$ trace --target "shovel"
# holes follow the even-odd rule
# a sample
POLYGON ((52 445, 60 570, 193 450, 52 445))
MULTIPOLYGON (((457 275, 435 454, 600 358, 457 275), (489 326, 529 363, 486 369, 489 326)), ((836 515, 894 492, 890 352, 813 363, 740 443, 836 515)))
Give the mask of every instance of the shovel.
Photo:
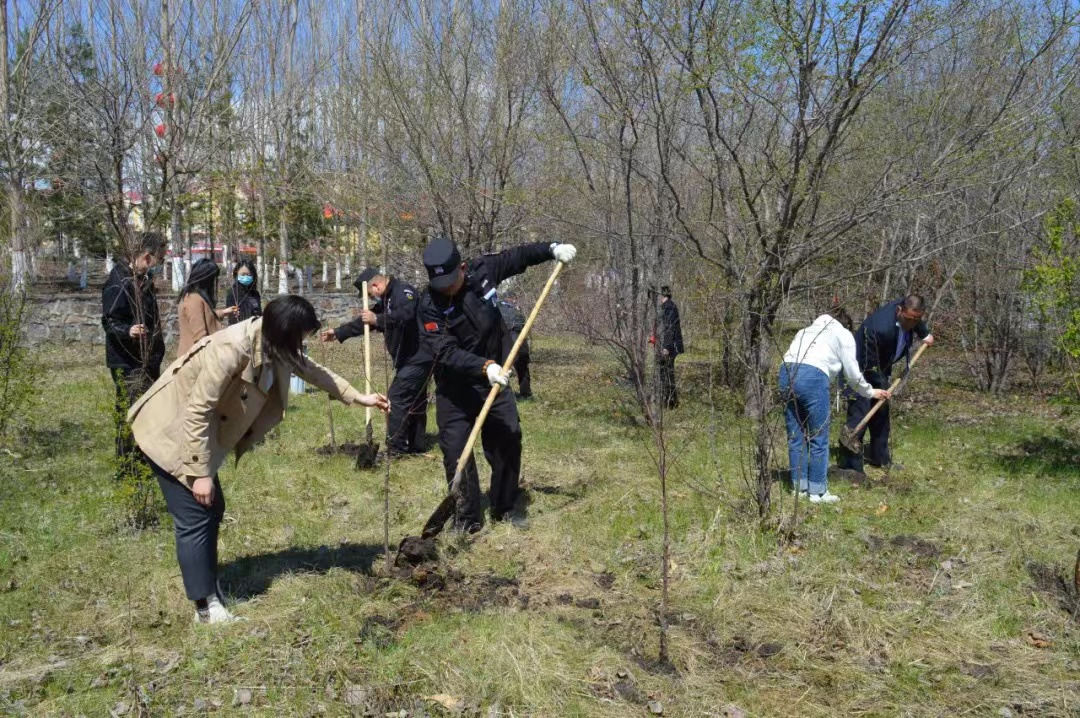
MULTIPOLYGON (((492 386, 485 402, 476 420, 463 450, 458 460, 448 494, 437 507, 423 527, 422 539, 432 539, 439 534, 455 512, 460 494, 460 485, 468 464, 473 458, 473 448, 492 405, 504 386, 497 383, 492 386)), ((536 318, 564 265, 562 262, 557 262, 526 322, 503 365, 504 376, 508 376, 521 347, 527 339, 536 318)), ((415 541, 411 536, 402 540, 402 547, 411 539, 415 541)))
MULTIPOLYGON (((373 441, 372 411, 371 407, 365 407, 365 442, 359 448, 356 458, 356 469, 368 469, 374 467, 378 451, 378 444, 373 441)), ((364 323, 364 354, 365 376, 365 390, 369 395, 372 391, 370 378, 371 374, 370 339, 370 326, 364 323)), ((364 312, 368 311, 369 307, 368 286, 367 282, 363 282, 361 290, 364 312)))
MULTIPOLYGON (((862 452, 862 433, 868 423, 886 401, 882 399, 877 401, 866 415, 854 428, 850 428, 845 425, 841 430, 839 441, 842 446, 852 452, 858 454, 862 452)), ((890 395, 897 391, 901 384, 906 382, 911 369, 918 360, 928 345, 923 342, 909 363, 904 374, 893 381, 889 388, 890 395)))

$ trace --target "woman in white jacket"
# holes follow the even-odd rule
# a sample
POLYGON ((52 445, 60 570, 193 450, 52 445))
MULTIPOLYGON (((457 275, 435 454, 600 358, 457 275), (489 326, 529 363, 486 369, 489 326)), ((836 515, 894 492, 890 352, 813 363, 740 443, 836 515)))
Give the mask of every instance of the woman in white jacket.
POLYGON ((784 356, 779 375, 781 393, 786 402, 785 416, 788 438, 792 485, 813 503, 834 503, 840 498, 828 492, 827 477, 830 412, 830 387, 842 371, 848 384, 862 396, 873 399, 888 398, 888 391, 873 388, 864 378, 858 366, 851 319, 843 309, 836 309, 830 314, 822 314, 809 326, 798 332, 784 356))

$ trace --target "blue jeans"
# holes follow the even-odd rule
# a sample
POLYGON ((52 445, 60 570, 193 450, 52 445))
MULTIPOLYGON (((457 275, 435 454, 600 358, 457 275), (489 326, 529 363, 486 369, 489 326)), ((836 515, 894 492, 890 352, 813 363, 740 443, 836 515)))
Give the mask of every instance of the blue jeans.
POLYGON ((788 439, 792 485, 812 494, 824 494, 827 489, 827 477, 830 413, 830 382, 826 373, 810 365, 785 363, 780 367, 779 382, 782 396, 786 402, 785 415, 788 439))

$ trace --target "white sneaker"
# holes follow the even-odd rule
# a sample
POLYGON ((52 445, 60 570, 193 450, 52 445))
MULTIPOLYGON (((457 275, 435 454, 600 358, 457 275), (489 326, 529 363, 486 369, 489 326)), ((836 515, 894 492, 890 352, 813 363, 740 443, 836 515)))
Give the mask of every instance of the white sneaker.
POLYGON ((823 494, 811 494, 808 499, 812 503, 835 503, 840 501, 840 497, 827 491, 823 494))
POLYGON ((809 498, 809 493, 806 491, 796 491, 792 490, 792 497, 801 500, 805 500, 809 498))
POLYGON ((228 611, 216 595, 207 598, 207 607, 204 609, 197 609, 195 619, 195 623, 200 624, 216 624, 227 623, 248 620, 237 616, 228 611))

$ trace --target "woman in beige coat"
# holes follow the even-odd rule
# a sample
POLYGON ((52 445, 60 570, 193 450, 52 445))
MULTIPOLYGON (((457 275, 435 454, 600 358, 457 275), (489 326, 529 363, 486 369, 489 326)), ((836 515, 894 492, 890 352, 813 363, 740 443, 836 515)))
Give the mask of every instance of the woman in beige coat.
POLYGON ((215 261, 208 258, 197 260, 192 267, 179 298, 178 322, 179 336, 177 355, 182 356, 187 353, 194 344, 204 337, 219 331, 223 326, 223 320, 237 313, 236 306, 216 310, 217 298, 217 281, 220 269, 215 261))
POLYGON ((245 321, 201 339, 162 373, 160 379, 132 406, 128 415, 137 444, 149 460, 174 520, 177 552, 187 596, 196 603, 198 623, 214 623, 235 620, 222 604, 216 581, 218 527, 224 512, 224 500, 217 474, 230 451, 235 453, 237 461, 285 417, 291 374, 295 374, 347 405, 373 406, 387 412, 390 402, 381 394, 361 394, 344 379, 302 355, 303 340, 319 329, 320 323, 311 304, 300 296, 284 296, 269 303, 262 317, 245 321))

